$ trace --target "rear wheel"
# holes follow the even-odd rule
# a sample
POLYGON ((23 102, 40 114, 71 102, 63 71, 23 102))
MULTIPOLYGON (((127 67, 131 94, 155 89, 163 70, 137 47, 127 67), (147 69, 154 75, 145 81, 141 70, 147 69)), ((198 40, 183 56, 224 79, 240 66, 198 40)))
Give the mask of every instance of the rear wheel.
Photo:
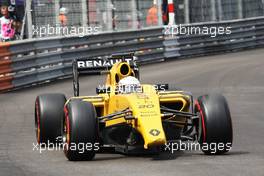
POLYGON ((200 145, 201 143, 202 151, 206 154, 222 154, 227 152, 231 149, 232 145, 233 138, 232 123, 231 117, 228 105, 226 100, 224 96, 217 94, 213 95, 208 95, 199 97, 196 103, 195 108, 196 112, 200 115, 199 121, 197 126, 197 130, 199 134, 199 138, 198 138, 200 145))
POLYGON ((64 132, 63 138, 64 144, 64 152, 66 156, 70 161, 87 160, 91 160, 94 158, 95 154, 99 149, 99 143, 97 143, 98 139, 98 125, 96 117, 96 113, 95 108, 92 103, 86 102, 79 100, 74 100, 69 102, 65 108, 64 132))
POLYGON ((61 94, 44 94, 37 97, 35 103, 35 124, 37 141, 39 144, 44 143, 56 143, 60 142, 60 138, 62 135, 63 120, 64 114, 63 108, 66 101, 65 95, 61 94))

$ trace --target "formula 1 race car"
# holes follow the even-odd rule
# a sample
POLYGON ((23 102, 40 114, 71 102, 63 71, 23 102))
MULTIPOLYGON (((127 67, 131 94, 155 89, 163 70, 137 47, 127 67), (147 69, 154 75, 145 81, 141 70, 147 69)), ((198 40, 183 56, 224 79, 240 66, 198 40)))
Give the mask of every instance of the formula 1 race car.
POLYGON ((192 94, 179 89, 171 90, 168 84, 149 85, 140 83, 139 78, 139 71, 134 54, 117 54, 107 59, 78 59, 73 61, 73 77, 74 97, 67 100, 63 94, 46 94, 40 95, 36 98, 35 107, 35 118, 36 134, 38 143, 61 143, 67 158, 72 161, 81 160, 92 160, 96 153, 106 152, 127 153, 131 150, 139 149, 143 151, 156 151, 161 152, 165 145, 174 141, 197 141, 202 146, 214 144, 221 144, 221 147, 213 151, 210 147, 201 149, 206 154, 222 154, 228 152, 232 145, 233 135, 231 118, 228 105, 226 100, 221 94, 216 94, 201 96, 195 101, 192 94), (93 96, 79 96, 79 75, 100 74, 107 73, 106 83, 96 89, 97 95, 93 96), (61 141, 57 140, 61 136, 61 141))

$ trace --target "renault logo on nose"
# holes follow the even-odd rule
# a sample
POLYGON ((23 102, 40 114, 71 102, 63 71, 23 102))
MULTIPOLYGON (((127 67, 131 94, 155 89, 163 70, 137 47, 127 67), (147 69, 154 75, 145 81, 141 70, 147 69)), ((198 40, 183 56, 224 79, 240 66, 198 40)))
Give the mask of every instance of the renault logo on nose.
POLYGON ((154 136, 158 136, 160 133, 160 131, 156 129, 152 129, 152 131, 151 129, 149 133, 154 136))

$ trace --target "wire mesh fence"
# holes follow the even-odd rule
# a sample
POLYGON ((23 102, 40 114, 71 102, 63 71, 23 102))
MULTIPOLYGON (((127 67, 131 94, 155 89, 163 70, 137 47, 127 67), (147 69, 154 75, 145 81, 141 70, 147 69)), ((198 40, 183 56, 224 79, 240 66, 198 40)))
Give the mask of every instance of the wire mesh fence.
MULTIPOLYGON (((153 11, 158 11, 157 3, 152 0, 143 0, 145 1, 137 0, 77 0, 73 1, 69 0, 32 0, 32 22, 33 26, 40 26, 47 25, 55 27, 56 26, 70 27, 73 26, 77 27, 84 26, 98 26, 101 31, 115 31, 144 28, 150 26, 156 26, 162 23, 161 21, 153 25, 148 25, 147 20, 149 13, 150 9, 155 5, 156 5, 153 11)), ((163 18, 158 18, 155 20, 160 20, 163 18)))
MULTIPOLYGON (((69 0, 60 0, 59 3, 59 9, 64 8, 66 9, 65 13, 67 14, 67 25, 70 26, 82 26, 82 18, 83 20, 82 13, 82 5, 81 0, 73 0, 75 1, 69 0)), ((64 13, 62 12, 61 12, 57 9, 56 8, 57 14, 56 13, 58 19, 59 14, 57 13, 64 13)), ((58 9, 58 6, 57 7, 58 9)))
POLYGON ((218 10, 218 19, 221 20, 227 20, 238 19, 239 17, 239 10, 238 1, 236 0, 222 0, 220 6, 221 4, 221 10, 218 10), (222 17, 219 16, 221 15, 222 17))
MULTIPOLYGON (((55 1, 49 0, 35 0, 32 6, 33 22, 34 25, 48 24, 53 25, 60 25, 61 22, 59 18, 61 8, 66 8, 65 16, 67 19, 67 26, 99 26, 101 31, 116 31, 132 29, 138 29, 163 24, 160 22, 154 25, 149 25, 147 20, 152 7, 155 5, 160 5, 158 9, 162 8, 162 0, 105 0, 74 0, 76 1, 66 0, 55 1), (160 1, 160 4, 156 3, 160 1)), ((174 0, 175 18, 176 24, 186 23, 186 15, 190 15, 187 17, 190 23, 213 21, 230 20, 242 18, 256 17, 264 15, 264 0, 186 0, 174 0), (188 8, 186 5, 185 1, 188 1, 188 8), (187 9, 188 14, 185 13, 187 9)), ((157 19, 162 20, 162 18, 157 19)))
MULTIPOLYGON (((27 28, 37 27, 48 25, 52 27, 81 27, 85 26, 94 27, 98 27, 100 32, 111 31, 117 31, 146 28, 166 24, 164 21, 164 11, 168 14, 168 0, 73 0, 17 0, 17 6, 19 3, 20 11, 17 7, 17 13, 20 13, 20 21, 26 22, 30 21, 33 23, 27 23, 27 28), (31 3, 30 9, 26 10, 26 14, 31 14, 25 16, 28 20, 23 20, 24 9, 27 3, 31 3)), ((175 18, 174 20, 176 24, 191 23, 214 21, 230 20, 244 18, 256 17, 264 15, 264 0, 173 0, 174 6, 175 18)), ((0 3, 4 1, 11 1, 9 0, 0 0, 0 3)), ((60 34, 54 33, 55 37, 60 34)), ((50 36, 53 34, 48 34, 45 36, 50 36)))
POLYGON ((191 2, 189 3, 189 7, 185 7, 183 8, 188 8, 190 16, 189 15, 190 21, 191 23, 200 22, 214 21, 231 20, 235 19, 246 18, 262 16, 264 15, 264 0, 198 0, 200 1, 194 0, 187 0, 191 2))
POLYGON ((206 21, 210 21, 212 16, 212 7, 211 0, 198 0, 200 1, 194 0, 190 0, 190 6, 188 7, 183 7, 185 8, 189 8, 190 13, 190 22, 192 23, 206 21))
POLYGON ((54 26, 56 23, 56 19, 55 21, 56 16, 55 11, 55 5, 54 1, 40 0, 33 0, 32 3, 32 21, 35 26, 39 26, 47 24, 49 24, 52 26, 54 26))
POLYGON ((259 16, 263 16, 264 14, 264 1, 262 0, 244 0, 243 3, 243 17, 246 18, 259 16))

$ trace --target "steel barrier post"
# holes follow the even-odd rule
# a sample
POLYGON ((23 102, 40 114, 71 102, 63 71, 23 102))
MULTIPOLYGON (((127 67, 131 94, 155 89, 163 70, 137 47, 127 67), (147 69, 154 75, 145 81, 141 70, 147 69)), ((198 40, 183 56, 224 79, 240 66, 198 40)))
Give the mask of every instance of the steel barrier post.
POLYGON ((215 0, 210 0, 211 10, 211 21, 216 21, 216 4, 215 0))
POLYGON ((87 12, 88 7, 87 4, 87 0, 81 0, 81 4, 82 14, 82 24, 80 24, 84 27, 87 27, 88 23, 88 16, 87 18, 88 14, 88 10, 87 12))
POLYGON ((184 0, 184 18, 185 24, 189 24, 190 23, 190 19, 189 6, 189 0, 184 0))
POLYGON ((243 0, 238 0, 238 17, 239 19, 243 19, 243 0))
POLYGON ((222 0, 217 0, 218 14, 219 19, 217 20, 222 21, 223 20, 223 16, 222 5, 222 0))
POLYGON ((32 33, 32 17, 31 13, 32 9, 31 11, 31 6, 32 0, 26 0, 26 12, 27 16, 26 14, 27 20, 26 18, 27 24, 28 38, 31 39, 33 34, 32 33))

